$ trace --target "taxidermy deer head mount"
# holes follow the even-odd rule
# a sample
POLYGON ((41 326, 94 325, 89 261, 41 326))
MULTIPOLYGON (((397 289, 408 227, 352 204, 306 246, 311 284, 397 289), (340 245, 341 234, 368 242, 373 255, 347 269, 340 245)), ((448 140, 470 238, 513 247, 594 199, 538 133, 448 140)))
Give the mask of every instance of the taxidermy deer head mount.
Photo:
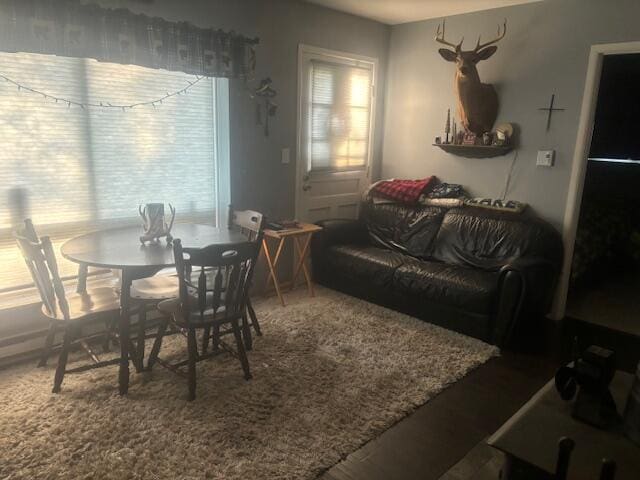
POLYGON ((462 46, 464 38, 456 45, 445 40, 445 22, 438 26, 437 34, 435 40, 439 43, 452 47, 454 50, 444 49, 439 49, 440 55, 447 61, 456 63, 455 87, 458 104, 458 113, 462 124, 465 129, 478 135, 491 131, 497 116, 498 108, 498 99, 493 85, 481 83, 476 66, 478 62, 489 58, 497 51, 497 47, 493 45, 502 39, 506 33, 506 19, 502 29, 498 26, 498 34, 495 39, 481 44, 479 36, 476 47, 472 50, 463 51, 462 46))

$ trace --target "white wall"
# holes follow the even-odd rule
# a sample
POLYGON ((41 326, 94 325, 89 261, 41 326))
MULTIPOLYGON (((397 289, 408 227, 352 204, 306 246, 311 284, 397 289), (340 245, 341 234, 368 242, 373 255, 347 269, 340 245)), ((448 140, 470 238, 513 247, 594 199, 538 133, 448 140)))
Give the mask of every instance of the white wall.
MULTIPOLYGON (((485 39, 492 37, 505 17, 508 22, 508 32, 492 58, 479 64, 481 80, 496 85, 501 105, 497 122, 512 122, 520 127, 518 156, 508 197, 529 203, 533 209, 560 229, 563 221, 590 46, 594 44, 639 40, 640 0, 547 0, 542 2, 450 17, 447 21, 447 38, 456 40, 465 35, 468 50, 473 47, 479 33, 485 39), (556 167, 549 169, 534 166, 538 149, 556 149, 556 167), (551 131, 546 133, 546 113, 538 111, 538 107, 547 107, 552 92, 556 94, 556 106, 567 110, 553 114, 551 131)), ((392 26, 387 80, 382 177, 416 178, 434 174, 444 181, 464 184, 473 196, 500 197, 512 158, 511 155, 490 159, 468 159, 450 155, 431 145, 435 136, 442 136, 447 108, 456 109, 453 89, 454 65, 443 60, 437 51, 441 46, 434 41, 438 20, 392 26)))

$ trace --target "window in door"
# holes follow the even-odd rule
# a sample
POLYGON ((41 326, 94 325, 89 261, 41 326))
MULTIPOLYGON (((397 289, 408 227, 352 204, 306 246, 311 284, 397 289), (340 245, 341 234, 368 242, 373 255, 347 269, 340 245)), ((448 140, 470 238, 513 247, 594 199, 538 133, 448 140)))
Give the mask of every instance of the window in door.
POLYGON ((375 62, 357 57, 349 57, 344 54, 316 49, 307 49, 302 52, 303 86, 301 93, 302 146, 306 161, 308 171, 330 171, 363 170, 368 167, 370 152, 374 86, 375 62))

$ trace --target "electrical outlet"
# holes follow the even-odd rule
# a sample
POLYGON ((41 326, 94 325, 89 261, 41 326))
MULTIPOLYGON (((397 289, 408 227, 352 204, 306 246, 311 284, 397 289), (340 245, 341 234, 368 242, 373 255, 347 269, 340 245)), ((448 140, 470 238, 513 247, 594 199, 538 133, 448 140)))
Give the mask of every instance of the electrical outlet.
POLYGON ((281 153, 281 163, 284 164, 289 164, 290 162, 290 149, 288 148, 282 148, 281 153))
POLYGON ((554 167, 555 151, 553 150, 542 150, 538 151, 536 165, 543 167, 554 167))

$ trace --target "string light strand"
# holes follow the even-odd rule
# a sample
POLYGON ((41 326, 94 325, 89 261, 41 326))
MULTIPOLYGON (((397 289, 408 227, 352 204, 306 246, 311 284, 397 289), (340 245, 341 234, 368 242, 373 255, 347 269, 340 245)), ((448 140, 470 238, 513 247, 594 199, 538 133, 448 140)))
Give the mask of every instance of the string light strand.
POLYGON ((113 104, 108 102, 88 103, 79 102, 69 99, 52 95, 24 85, 7 76, 0 74, 0 79, 17 87, 19 92, 25 91, 31 93, 42 96, 46 100, 52 100, 58 103, 66 104, 68 108, 75 106, 83 109, 87 107, 114 109, 119 109, 123 111, 142 106, 152 106, 155 108, 159 104, 168 99, 179 95, 186 94, 188 90, 207 77, 203 76, 196 76, 196 81, 191 81, 187 80, 188 85, 181 89, 173 92, 168 92, 163 96, 157 99, 148 101, 138 102, 130 104, 113 104))

